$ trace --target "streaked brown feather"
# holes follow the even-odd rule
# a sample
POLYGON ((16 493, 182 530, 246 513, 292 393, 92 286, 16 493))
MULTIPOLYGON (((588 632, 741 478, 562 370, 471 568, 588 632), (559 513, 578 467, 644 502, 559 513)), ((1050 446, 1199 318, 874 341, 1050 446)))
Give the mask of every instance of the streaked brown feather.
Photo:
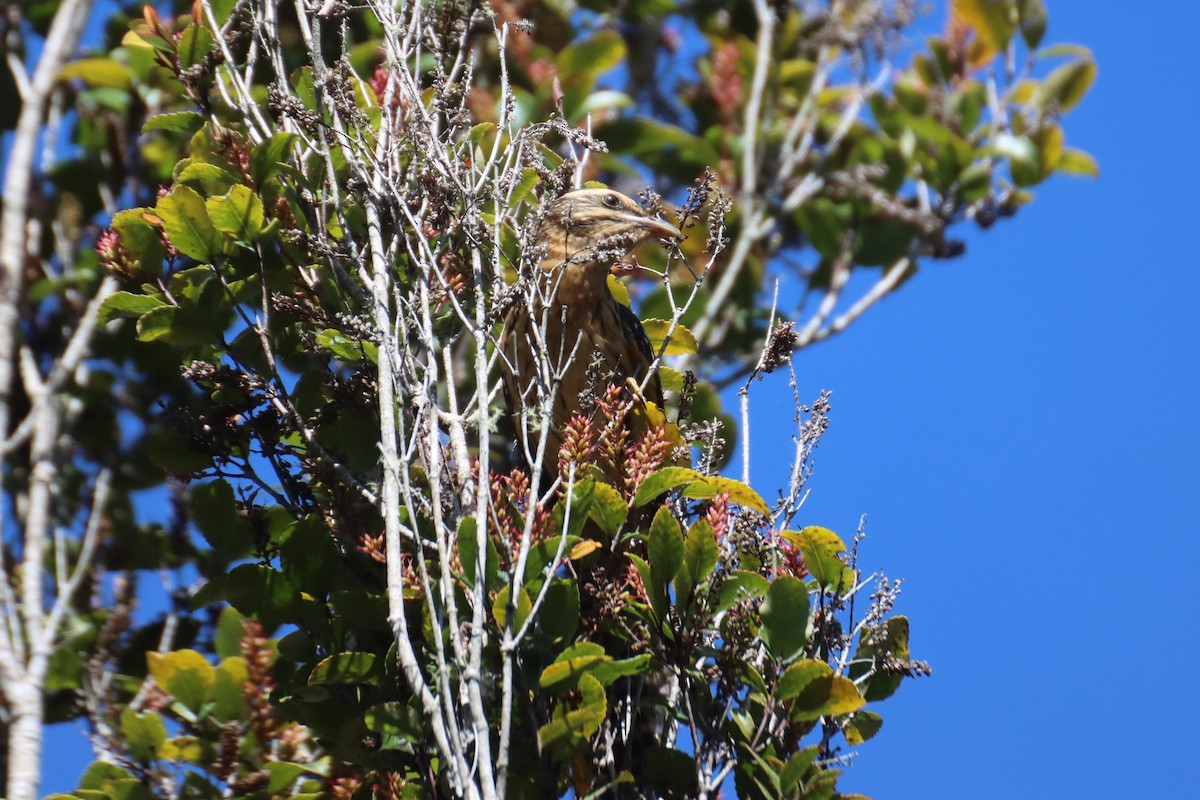
MULTIPOLYGON (((561 429, 580 408, 580 399, 588 387, 590 365, 598 360, 598 373, 603 384, 622 384, 631 377, 640 384, 645 380, 655 355, 637 315, 614 299, 606 283, 611 265, 650 236, 666 239, 680 235, 677 229, 660 219, 649 217, 632 199, 607 189, 585 189, 564 195, 546 208, 536 237, 537 247, 545 249, 536 277, 537 290, 531 303, 518 303, 507 315, 500 343, 503 355, 505 389, 518 437, 518 451, 536 455, 540 432, 535 418, 540 412, 540 395, 548 389, 547 376, 539 373, 534 351, 540 344, 535 329, 544 326, 544 343, 552 370, 566 366, 554 403, 546 450, 547 464, 555 464, 561 445, 561 429)), ((661 407, 664 397, 657 373, 646 384, 646 397, 661 407)))

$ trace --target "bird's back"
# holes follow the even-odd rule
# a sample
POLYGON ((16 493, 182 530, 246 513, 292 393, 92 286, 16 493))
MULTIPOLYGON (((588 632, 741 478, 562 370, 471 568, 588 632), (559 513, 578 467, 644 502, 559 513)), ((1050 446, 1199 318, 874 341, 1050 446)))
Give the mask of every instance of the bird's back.
POLYGON ((540 435, 541 399, 549 389, 555 375, 561 379, 554 397, 545 457, 550 465, 556 463, 562 442, 561 431, 575 413, 591 414, 594 399, 603 395, 607 385, 624 385, 629 377, 642 387, 645 398, 663 408, 663 392, 658 374, 649 375, 655 353, 640 321, 628 307, 618 303, 605 286, 604 295, 592 304, 562 302, 519 304, 509 311, 501 340, 506 394, 516 427, 518 451, 528 447, 528 460, 535 458, 540 435), (543 352, 546 364, 541 365, 534 349, 543 352))

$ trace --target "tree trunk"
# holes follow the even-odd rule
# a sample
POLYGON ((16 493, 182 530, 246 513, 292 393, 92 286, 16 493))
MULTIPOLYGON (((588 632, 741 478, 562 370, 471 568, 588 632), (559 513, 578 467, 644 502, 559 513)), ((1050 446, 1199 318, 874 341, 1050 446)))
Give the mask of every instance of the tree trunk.
POLYGON ((28 683, 23 683, 18 686, 8 688, 8 701, 11 714, 7 742, 7 796, 8 800, 36 800, 40 781, 40 768, 43 728, 43 711, 41 697, 37 687, 28 683))

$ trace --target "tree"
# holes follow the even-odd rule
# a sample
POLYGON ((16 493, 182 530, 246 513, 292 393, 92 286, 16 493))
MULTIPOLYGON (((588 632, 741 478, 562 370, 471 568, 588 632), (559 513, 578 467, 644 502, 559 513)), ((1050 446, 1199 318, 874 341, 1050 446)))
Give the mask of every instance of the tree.
MULTIPOLYGON (((907 619, 891 614, 899 584, 856 569, 857 546, 820 527, 795 527, 814 446, 827 423, 827 398, 797 408, 794 468, 771 505, 748 482, 748 447, 740 481, 720 475, 737 429, 717 390, 739 383, 740 429, 748 427, 753 379, 846 327, 914 274, 922 259, 960 256, 951 228, 1013 215, 1051 173, 1094 173, 1090 157, 1064 147, 1059 119, 1087 92, 1096 66, 1081 47, 1038 48, 1047 22, 1040 0, 956 1, 946 30, 893 69, 913 13, 907 3, 692 3, 675 17, 669 4, 436 3, 292 6, 201 0, 171 15, 148 6, 116 15, 105 51, 63 67, 87 11, 86 3, 61 3, 31 79, 17 70, 22 106, 7 169, 0 384, 7 402, 5 474, 10 505, 0 669, 10 724, 9 798, 33 797, 43 709, 36 692, 71 690, 52 718, 79 716, 93 733, 99 759, 82 778, 79 797, 360 794, 421 797, 714 796, 731 775, 741 797, 832 796, 846 752, 880 730, 874 704, 929 667, 909 656, 907 619), (533 301, 536 221, 545 202, 585 183, 649 180, 641 199, 655 212, 670 198, 687 239, 665 252, 647 249, 633 279, 609 279, 617 299, 637 305, 656 350, 669 405, 662 410, 620 387, 599 391, 563 431, 564 449, 525 461, 508 447, 495 343, 505 308, 533 301), (131 630, 136 568, 185 566, 199 591, 150 625, 131 630), (38 132, 62 130, 54 107, 79 111, 73 142, 84 154, 56 169, 47 210, 27 207, 38 132), (168 526, 134 526, 127 492, 154 483, 147 455, 180 487, 168 526), (93 419, 115 399, 148 425, 141 437, 120 437, 112 410, 98 442, 93 419), (89 257, 87 225, 100 214, 110 225, 89 257), (55 213, 54 237, 15 235, 55 213), (46 518, 53 513, 60 529, 47 570, 46 518)), ((546 385, 533 415, 551 418, 552 354, 541 351, 546 385)), ((13 30, 39 32, 36 14, 13 30)))

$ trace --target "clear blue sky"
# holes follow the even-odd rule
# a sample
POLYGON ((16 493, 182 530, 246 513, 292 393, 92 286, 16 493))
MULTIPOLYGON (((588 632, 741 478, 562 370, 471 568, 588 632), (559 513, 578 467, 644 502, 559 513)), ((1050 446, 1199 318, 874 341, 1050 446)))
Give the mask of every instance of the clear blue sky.
MULTIPOLYGON (((1197 796, 1200 771, 1192 722, 1200 711, 1197 683, 1189 677, 1200 654, 1194 605, 1200 534, 1194 515, 1200 496, 1200 265, 1196 254, 1200 88, 1195 77, 1194 39, 1200 16, 1194 4, 1136 4, 1049 0, 1049 42, 1076 41, 1094 49, 1100 74, 1089 98, 1066 119, 1068 142, 1091 151, 1101 164, 1101 180, 1053 179, 1023 214, 971 239, 964 259, 926 264, 920 275, 844 334, 797 357, 804 397, 833 390, 832 425, 819 450, 804 521, 852 535, 860 513, 869 514, 863 566, 907 579, 898 611, 911 617, 913 656, 933 662, 933 677, 910 683, 876 709, 886 722, 839 785, 881 799, 1197 796)), ((789 409, 759 401, 752 441, 754 483, 766 485, 787 463, 768 454, 789 409)))
MULTIPOLYGON (((1200 297, 1200 270, 1194 250, 1200 171, 1194 151, 1200 134, 1200 96, 1192 53, 1200 12, 1184 2, 1137 12, 1132 4, 1046 0, 1051 17, 1047 42, 1072 41, 1092 47, 1101 71, 1090 96, 1067 120, 1068 143, 1090 150, 1101 162, 1101 180, 1054 179, 1023 214, 971 239, 964 259, 926 264, 921 274, 844 334, 797 357, 804 397, 833 390, 832 427, 818 452, 812 495, 799 520, 851 535, 862 512, 869 516, 861 566, 907 579, 898 611, 911 617, 913 655, 933 663, 933 677, 910 683, 877 708, 886 722, 842 781, 842 788, 886 800, 949 798, 1145 797, 1194 794, 1200 778, 1192 720, 1200 713, 1197 685, 1189 677, 1200 654, 1192 608, 1200 534, 1191 515, 1200 496, 1200 324, 1194 307, 1200 297)), ((785 474, 788 453, 772 454, 791 409, 770 401, 770 381, 755 390, 754 484, 769 487, 785 474)), ((43 793, 73 788, 88 753, 74 734, 51 737, 43 793)))

